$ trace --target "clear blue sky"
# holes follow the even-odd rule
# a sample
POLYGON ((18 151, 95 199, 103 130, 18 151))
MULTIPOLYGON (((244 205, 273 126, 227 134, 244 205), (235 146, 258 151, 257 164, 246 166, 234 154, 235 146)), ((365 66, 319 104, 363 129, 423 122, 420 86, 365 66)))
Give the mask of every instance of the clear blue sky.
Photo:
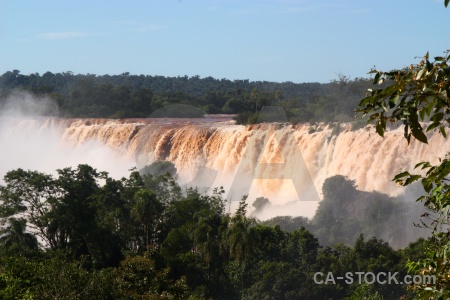
POLYGON ((441 55, 443 51, 450 48, 450 8, 445 8, 442 0, 226 0, 106 0, 75 1, 52 0, 0 0, 0 74, 17 68, 22 74, 71 71, 84 74, 120 74, 124 72, 135 74, 173 76, 211 76, 216 78, 303 82, 327 82, 337 78, 337 73, 352 77, 365 77, 372 66, 385 70, 407 66, 428 51, 433 56, 441 55))

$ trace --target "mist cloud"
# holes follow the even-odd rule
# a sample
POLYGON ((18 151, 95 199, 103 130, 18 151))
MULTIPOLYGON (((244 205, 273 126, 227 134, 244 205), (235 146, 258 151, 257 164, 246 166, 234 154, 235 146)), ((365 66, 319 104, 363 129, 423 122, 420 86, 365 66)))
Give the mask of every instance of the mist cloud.
POLYGON ((0 106, 0 117, 18 117, 22 118, 37 117, 55 117, 59 115, 59 109, 57 103, 51 99, 47 97, 39 97, 35 96, 30 93, 25 91, 15 90, 9 96, 6 100, 4 104, 0 106))
POLYGON ((128 170, 135 164, 120 156, 118 152, 96 141, 88 141, 80 145, 76 145, 64 139, 64 135, 69 120, 55 118, 59 113, 58 104, 46 97, 38 97, 24 91, 14 91, 0 107, 0 185, 4 176, 8 171, 20 168, 54 174, 57 169, 68 167, 75 167, 79 164, 88 164, 100 170, 109 172, 112 177, 118 178, 129 175, 128 170))

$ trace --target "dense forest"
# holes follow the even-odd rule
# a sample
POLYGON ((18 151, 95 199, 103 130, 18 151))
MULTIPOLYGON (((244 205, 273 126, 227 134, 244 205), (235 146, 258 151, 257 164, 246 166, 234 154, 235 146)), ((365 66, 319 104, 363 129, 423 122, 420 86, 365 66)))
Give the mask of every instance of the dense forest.
MULTIPOLYGON (((44 96, 54 100, 59 105, 59 114, 63 117, 126 118, 145 118, 160 108, 172 104, 185 104, 197 107, 203 112, 209 114, 236 114, 236 120, 240 123, 255 123, 262 107, 271 105, 282 106, 291 122, 342 122, 354 120, 354 110, 360 100, 372 84, 369 79, 357 78, 351 81, 348 77, 340 75, 338 79, 326 84, 314 83, 295 83, 289 82, 279 83, 262 81, 234 80, 193 77, 171 77, 123 74, 119 75, 105 75, 99 76, 91 74, 81 75, 70 72, 23 75, 17 70, 7 72, 0 76, 0 105, 5 103, 14 91, 21 90, 28 91, 39 96, 44 96)), ((177 111, 173 117, 199 117, 202 113, 177 111)))
MULTIPOLYGON (((361 213, 375 211, 366 205, 345 205, 347 193, 358 193, 352 181, 340 176, 329 178, 323 186, 325 198, 313 220, 302 219, 304 226, 298 221, 290 222, 290 227, 273 225, 283 220, 273 219, 263 223, 249 216, 250 209, 243 196, 236 212, 230 215, 222 188, 217 188, 212 195, 201 194, 195 189, 182 190, 173 178, 177 170, 167 162, 158 162, 139 171, 132 171, 128 177, 117 180, 87 165, 57 170, 56 176, 35 171, 15 170, 8 172, 4 178, 5 185, 0 188, 0 214, 4 223, 0 238, 0 298, 5 299, 342 299, 398 299, 411 293, 404 284, 360 284, 357 279, 351 284, 338 280, 321 285, 314 282, 315 272, 332 273, 336 276, 343 276, 348 272, 398 272, 399 281, 407 274, 406 261, 420 259, 429 241, 420 239, 401 250, 394 250, 387 242, 357 232, 356 223, 362 221, 355 214, 355 209, 361 213), (326 245, 322 245, 306 227, 312 226, 326 245), (346 234, 347 241, 338 243, 340 234, 346 234), (350 222, 349 226, 341 226, 335 222, 350 222), (331 238, 324 239, 327 231, 331 238), (356 228, 350 234, 349 227, 356 228)), ((391 203, 377 213, 386 214, 395 206, 391 203)), ((364 197, 377 197, 382 201, 389 201, 389 197, 377 194, 364 197)), ((267 205, 267 201, 259 200, 253 208, 258 210, 258 203, 267 205)), ((373 231, 385 230, 381 225, 373 231)), ((376 218, 369 226, 379 222, 376 218)))

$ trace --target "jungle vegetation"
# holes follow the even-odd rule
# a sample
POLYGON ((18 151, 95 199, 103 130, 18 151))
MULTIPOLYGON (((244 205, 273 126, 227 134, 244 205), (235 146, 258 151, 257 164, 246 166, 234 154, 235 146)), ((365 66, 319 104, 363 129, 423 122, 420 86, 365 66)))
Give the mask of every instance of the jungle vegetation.
MULTIPOLYGON (((238 210, 232 214, 228 211, 223 189, 217 187, 211 195, 201 194, 195 189, 182 189, 169 173, 175 171, 166 162, 131 172, 128 178, 116 179, 87 165, 57 170, 56 176, 36 171, 18 169, 8 172, 0 189, 0 214, 3 225, 0 236, 0 298, 5 299, 345 299, 396 299, 410 294, 405 285, 360 284, 356 280, 352 285, 338 280, 335 284, 318 284, 313 281, 315 272, 333 272, 334 276, 343 276, 348 272, 398 272, 399 279, 407 274, 406 261, 423 258, 424 249, 430 242, 422 238, 402 249, 395 250, 386 242, 373 236, 352 232, 351 239, 341 241, 328 239, 325 246, 304 226, 299 225, 290 228, 261 222, 250 216, 245 196, 240 200, 238 210)), ((314 228, 322 240, 328 227, 344 231, 346 227, 329 224, 330 218, 321 218, 339 206, 340 211, 336 213, 350 220, 351 205, 340 205, 343 198, 342 190, 329 195, 313 220, 314 228), (336 205, 328 205, 335 200, 336 205)), ((326 185, 348 183, 346 188, 355 189, 351 181, 340 176, 329 180, 326 185)))

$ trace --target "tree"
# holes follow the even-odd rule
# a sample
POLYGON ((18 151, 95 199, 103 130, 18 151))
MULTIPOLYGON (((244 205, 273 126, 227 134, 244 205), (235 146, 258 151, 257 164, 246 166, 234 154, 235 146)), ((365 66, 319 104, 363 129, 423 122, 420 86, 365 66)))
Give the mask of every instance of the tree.
POLYGON ((229 246, 229 253, 231 258, 235 258, 237 260, 237 264, 235 265, 238 276, 240 280, 241 297, 243 299, 246 270, 248 266, 249 257, 253 254, 255 243, 254 232, 250 229, 256 224, 255 219, 246 217, 246 212, 247 204, 246 202, 247 196, 244 196, 240 202, 237 210, 235 214, 231 219, 227 234, 227 238, 229 246))
POLYGON ((319 248, 319 244, 317 239, 307 230, 303 226, 301 228, 288 234, 283 247, 283 254, 286 260, 290 262, 299 264, 301 266, 306 269, 310 269, 315 261, 317 256, 317 252, 319 248))
MULTIPOLYGON (((390 84, 386 87, 369 90, 367 95, 360 103, 357 112, 370 118, 368 122, 374 122, 378 134, 383 136, 386 130, 388 122, 392 124, 400 122, 404 125, 404 136, 409 143, 412 137, 423 143, 428 143, 427 132, 438 131, 442 136, 447 137, 446 127, 450 127, 450 50, 446 50, 443 56, 436 56, 432 61, 428 52, 418 64, 411 64, 408 68, 386 72, 373 69, 370 73, 374 74, 374 84, 382 84, 385 80, 390 84)), ((450 185, 448 184, 450 172, 450 156, 440 160, 440 165, 434 166, 427 162, 421 162, 416 165, 417 169, 425 170, 427 174, 412 174, 405 172, 399 174, 393 179, 400 185, 405 186, 420 180, 427 194, 419 198, 431 212, 421 215, 427 219, 421 222, 421 226, 430 227, 433 231, 432 243, 427 252, 428 258, 407 264, 410 272, 417 274, 436 275, 436 283, 431 285, 414 285, 419 297, 444 299, 450 297, 450 283, 447 279, 450 275, 449 257, 450 251, 449 246, 450 240, 447 229, 450 224, 450 220, 448 212, 450 208, 450 185)), ((443 5, 448 6, 450 0, 445 0, 443 5)))
POLYGON ((9 172, 4 176, 5 186, 0 186, 0 198, 1 202, 0 209, 0 216, 3 218, 2 223, 19 224, 28 223, 29 228, 44 242, 44 246, 48 246, 54 250, 64 237, 61 235, 55 235, 50 231, 51 223, 51 219, 49 219, 49 214, 56 204, 58 197, 62 196, 62 191, 57 187, 55 179, 50 175, 34 171, 26 171, 22 169, 19 169, 9 172))
POLYGON ((143 245, 142 249, 145 249, 149 245, 157 246, 157 232, 156 228, 157 222, 159 218, 163 211, 163 206, 161 202, 159 202, 155 194, 147 189, 142 189, 135 193, 135 202, 132 208, 131 212, 131 216, 142 226, 143 232, 143 245))
POLYGON ((120 267, 115 269, 115 287, 118 291, 117 299, 173 299, 189 299, 189 288, 184 277, 179 278, 172 280, 169 275, 169 270, 165 269, 159 270, 156 269, 154 260, 150 259, 150 253, 146 252, 143 256, 128 257, 120 263, 120 267))
MULTIPOLYGON (((33 171, 26 171, 19 169, 8 172, 4 178, 6 185, 0 187, 0 216, 3 218, 2 222, 15 226, 18 230, 26 228, 33 234, 38 236, 43 243, 44 248, 66 251, 75 259, 88 255, 95 266, 108 266, 117 264, 122 257, 120 250, 120 237, 110 222, 106 221, 107 214, 102 212, 102 205, 108 201, 103 198, 110 196, 99 184, 99 180, 111 181, 106 172, 99 172, 95 169, 87 165, 79 165, 77 169, 67 168, 58 171, 58 178, 54 180, 53 176, 33 171)), ((116 219, 109 219, 114 223, 116 219)))
POLYGON ((267 198, 263 197, 259 197, 257 198, 256 198, 252 205, 255 209, 253 212, 253 214, 255 214, 259 213, 266 207, 271 205, 270 200, 267 198))
POLYGON ((50 222, 49 231, 52 235, 64 237, 57 246, 61 249, 68 251, 73 258, 77 259, 88 254, 92 260, 93 265, 97 267, 106 266, 117 265, 122 257, 120 250, 120 239, 111 227, 99 221, 98 216, 102 207, 97 202, 105 203, 101 199, 102 189, 99 183, 100 180, 110 181, 107 172, 100 172, 93 168, 87 165, 79 165, 76 169, 66 168, 57 171, 59 176, 56 184, 63 192, 61 198, 60 196, 49 216, 50 222))
POLYGON ((253 239, 254 237, 255 243, 254 256, 257 261, 270 260, 279 260, 281 257, 282 247, 280 247, 284 241, 285 237, 290 235, 282 231, 279 226, 267 226, 259 224, 251 228, 253 239))
POLYGON ((7 227, 0 230, 0 245, 13 252, 19 253, 38 250, 38 242, 36 238, 33 234, 26 232, 26 219, 17 219, 11 218, 8 223, 7 227))
POLYGON ((322 190, 324 198, 320 203, 313 218, 311 223, 317 236, 323 245, 332 245, 338 242, 352 243, 352 239, 351 235, 352 229, 360 228, 356 220, 356 215, 354 211, 356 199, 358 199, 355 181, 349 179, 341 175, 336 175, 326 179, 323 185, 322 190))
POLYGON ((139 171, 140 174, 145 175, 150 174, 154 176, 158 176, 169 175, 172 177, 176 177, 177 171, 176 167, 172 162, 168 161, 156 161, 151 164, 144 167, 140 170, 139 171))

